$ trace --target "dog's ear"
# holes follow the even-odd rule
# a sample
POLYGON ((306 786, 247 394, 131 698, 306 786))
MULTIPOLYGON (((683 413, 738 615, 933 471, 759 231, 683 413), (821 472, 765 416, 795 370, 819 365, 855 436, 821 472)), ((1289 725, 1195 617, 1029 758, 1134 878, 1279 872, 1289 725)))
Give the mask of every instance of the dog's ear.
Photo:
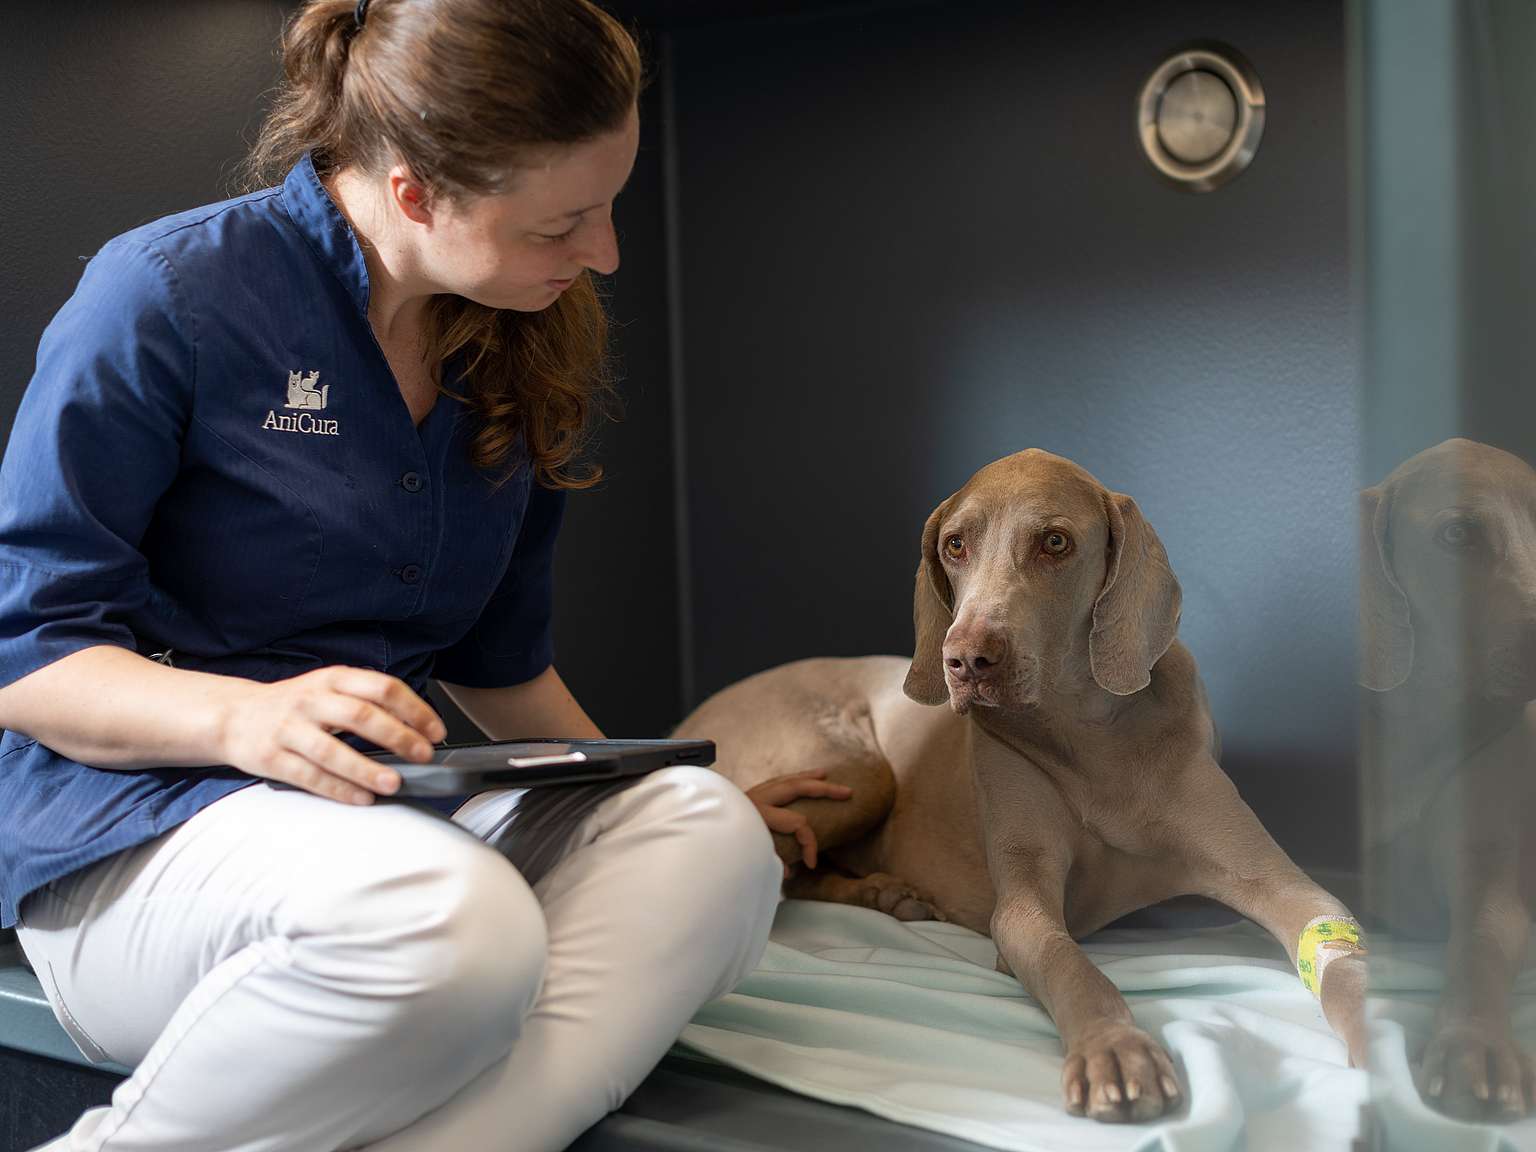
POLYGON ((1384 692, 1404 684, 1413 668, 1415 639, 1409 603, 1392 570, 1387 535, 1392 500, 1384 487, 1372 487, 1361 491, 1359 502, 1360 610, 1360 683, 1371 691, 1384 692))
POLYGON ((1096 683, 1114 695, 1130 695, 1149 685, 1151 669, 1174 642, 1181 609, 1181 588, 1168 563, 1163 546, 1131 497, 1118 493, 1106 493, 1105 506, 1109 526, 1106 580, 1094 606, 1089 646, 1091 672, 1096 683))
POLYGON ((916 702, 930 706, 944 704, 950 697, 943 670, 942 643, 953 620, 953 593, 938 557, 938 535, 941 523, 951 503, 947 500, 930 513, 922 533, 921 557, 915 580, 913 608, 915 639, 913 659, 903 686, 905 694, 916 702))

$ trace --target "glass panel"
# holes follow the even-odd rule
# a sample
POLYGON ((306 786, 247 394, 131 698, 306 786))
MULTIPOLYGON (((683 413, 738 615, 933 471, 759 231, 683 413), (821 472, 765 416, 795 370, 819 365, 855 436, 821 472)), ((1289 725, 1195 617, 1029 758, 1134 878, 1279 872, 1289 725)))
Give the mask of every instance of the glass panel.
POLYGON ((1536 980, 1529 969, 1530 899, 1536 888, 1536 728, 1530 703, 1536 693, 1536 414, 1532 373, 1536 288, 1536 7, 1525 0, 1360 0, 1353 14, 1364 364, 1361 526, 1362 834, 1372 962, 1374 1142, 1388 1148, 1536 1148, 1530 1051, 1536 1046, 1536 980))

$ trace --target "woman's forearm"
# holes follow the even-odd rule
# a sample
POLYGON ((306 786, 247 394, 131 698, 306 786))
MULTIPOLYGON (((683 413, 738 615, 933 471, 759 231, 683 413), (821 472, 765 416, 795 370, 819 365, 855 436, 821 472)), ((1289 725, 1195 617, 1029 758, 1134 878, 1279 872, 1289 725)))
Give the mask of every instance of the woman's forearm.
POLYGON ((604 735, 566 687, 554 667, 550 667, 527 683, 500 688, 474 688, 438 681, 442 688, 464 714, 493 740, 543 737, 600 738, 604 735))
POLYGON ((251 684, 238 678, 171 668, 118 646, 102 645, 79 650, 0 688, 0 727, 21 733, 80 763, 106 769, 201 766, 220 763, 221 731, 226 702, 251 684))

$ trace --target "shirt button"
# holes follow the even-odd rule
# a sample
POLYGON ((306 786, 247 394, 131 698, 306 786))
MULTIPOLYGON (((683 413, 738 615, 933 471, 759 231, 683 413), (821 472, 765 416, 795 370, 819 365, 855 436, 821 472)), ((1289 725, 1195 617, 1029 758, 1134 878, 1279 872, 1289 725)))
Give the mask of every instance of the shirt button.
POLYGON ((419 474, 413 471, 405 473, 400 480, 401 486, 407 491, 413 493, 419 491, 423 487, 423 482, 419 474))
POLYGON ((409 564, 400 570, 399 575, 401 580, 408 584, 415 584, 420 580, 422 573, 422 569, 417 565, 413 564, 409 564))

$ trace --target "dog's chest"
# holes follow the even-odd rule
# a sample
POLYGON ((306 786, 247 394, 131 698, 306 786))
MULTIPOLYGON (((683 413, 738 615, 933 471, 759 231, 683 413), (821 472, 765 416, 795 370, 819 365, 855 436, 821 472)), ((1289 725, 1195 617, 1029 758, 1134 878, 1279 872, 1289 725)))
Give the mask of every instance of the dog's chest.
POLYGON ((1171 845, 1167 794, 1149 785, 1138 773, 1102 767, 1087 770, 1075 765, 1055 764, 1043 757, 1023 759, 1019 769, 1037 777, 1037 793, 1051 797, 1051 805, 1040 804, 1042 814, 1049 813, 1063 840, 1069 843, 1074 859, 1088 859, 1121 852, 1143 856, 1166 850, 1171 845))
POLYGON ((1073 814, 1070 859, 1065 880, 1064 907, 1068 930, 1075 937, 1086 935, 1131 912, 1190 891, 1189 870, 1179 848, 1177 835, 1169 826, 1168 813, 1151 805, 1121 803, 1090 795, 1069 806, 1073 814))

